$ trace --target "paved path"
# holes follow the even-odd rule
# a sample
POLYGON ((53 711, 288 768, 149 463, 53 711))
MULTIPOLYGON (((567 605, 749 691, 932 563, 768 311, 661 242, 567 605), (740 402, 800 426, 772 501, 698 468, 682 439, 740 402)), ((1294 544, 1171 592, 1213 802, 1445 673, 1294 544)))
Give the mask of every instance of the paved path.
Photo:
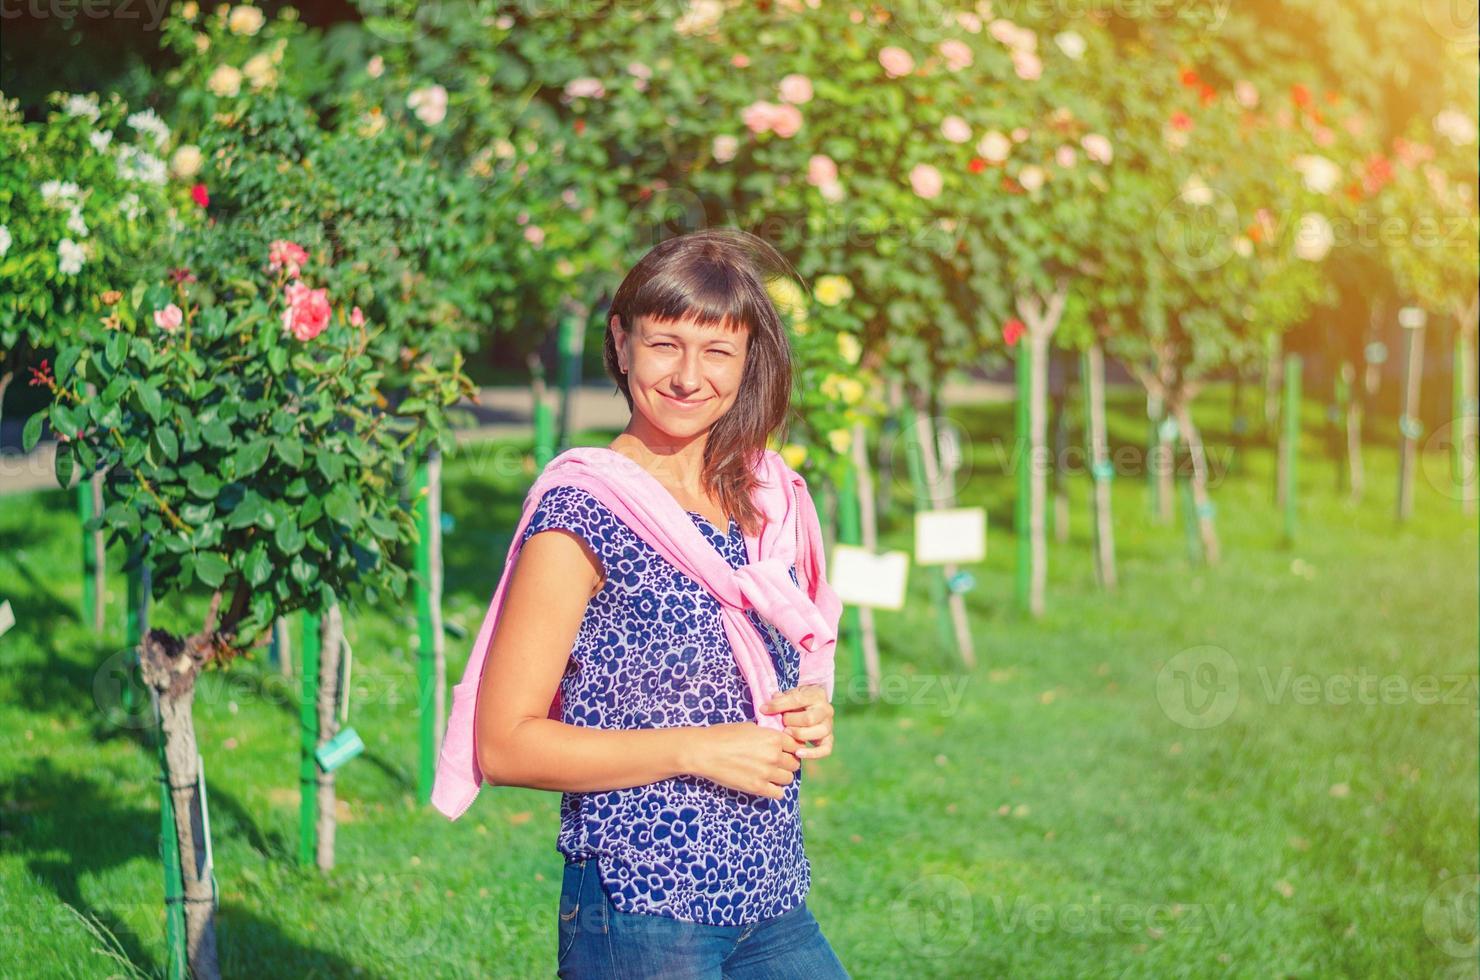
MULTIPOLYGON (((531 427, 531 396, 528 387, 488 387, 480 390, 478 404, 466 406, 476 418, 476 424, 456 431, 457 441, 461 444, 516 437, 528 437, 531 427)), ((54 443, 48 441, 39 445, 28 455, 10 452, 0 454, 0 495, 57 488, 54 472, 54 443)), ((625 401, 613 385, 603 384, 579 386, 572 396, 572 431, 601 428, 619 430, 626 425, 629 415, 625 401)), ((1010 401, 1015 387, 1008 383, 974 379, 947 384, 942 393, 943 404, 952 405, 1010 401)))

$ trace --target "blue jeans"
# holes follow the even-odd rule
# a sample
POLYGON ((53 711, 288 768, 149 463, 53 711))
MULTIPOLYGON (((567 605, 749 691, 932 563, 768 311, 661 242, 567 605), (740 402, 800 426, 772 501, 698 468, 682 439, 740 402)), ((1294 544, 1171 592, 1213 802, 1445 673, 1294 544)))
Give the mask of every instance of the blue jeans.
POLYGON ((621 912, 613 907, 601 881, 597 860, 593 858, 565 862, 558 925, 558 977, 574 980, 827 980, 849 977, 804 903, 780 915, 742 926, 718 926, 689 922, 659 915, 621 912))

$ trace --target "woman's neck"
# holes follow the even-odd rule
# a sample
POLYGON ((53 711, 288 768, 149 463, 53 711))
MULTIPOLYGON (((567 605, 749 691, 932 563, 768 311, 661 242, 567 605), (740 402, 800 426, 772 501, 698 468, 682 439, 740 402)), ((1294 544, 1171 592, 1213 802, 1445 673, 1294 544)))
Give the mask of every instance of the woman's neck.
POLYGON ((707 430, 687 439, 677 439, 650 426, 643 425, 635 418, 610 444, 609 448, 634 460, 671 490, 696 498, 705 497, 702 487, 703 456, 706 443, 707 430))

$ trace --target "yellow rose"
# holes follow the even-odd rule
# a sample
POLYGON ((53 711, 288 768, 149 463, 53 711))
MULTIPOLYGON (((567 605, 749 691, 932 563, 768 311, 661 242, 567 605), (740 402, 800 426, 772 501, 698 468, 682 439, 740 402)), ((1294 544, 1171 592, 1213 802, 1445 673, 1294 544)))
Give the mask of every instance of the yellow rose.
POLYGON ((840 455, 847 453, 851 446, 852 436, 850 431, 846 429, 836 429, 828 432, 828 441, 834 452, 840 455))
POLYGON ((792 443, 784 446, 779 452, 787 466, 794 470, 798 470, 803 464, 807 456, 807 448, 802 445, 792 443))
POLYGON ((250 58, 243 66, 242 71, 254 89, 260 89, 275 83, 276 74, 270 57, 265 53, 258 53, 250 58))
POLYGON ((180 14, 183 19, 189 21, 193 21, 199 13, 198 3, 192 1, 185 3, 181 8, 180 14))
POLYGON ((857 364, 861 355, 861 343, 854 335, 846 333, 839 333, 837 337, 838 352, 847 364, 857 364))
POLYGON ((257 7, 246 5, 240 5, 231 9, 227 19, 228 28, 232 33, 244 36, 253 36, 260 30, 264 23, 265 19, 263 12, 257 7))
POLYGON ((818 278, 814 292, 815 296, 819 303, 829 307, 835 306, 854 295, 853 287, 848 279, 840 275, 826 275, 818 278))
POLYGON ((849 405, 855 404, 863 397, 864 387, 862 383, 855 379, 836 374, 829 374, 820 385, 820 390, 826 398, 849 405))
POLYGON ((203 161, 201 151, 195 146, 191 144, 181 144, 171 158, 169 168, 178 178, 187 179, 194 176, 199 170, 203 161))
POLYGON ((203 53, 209 49, 211 43, 209 37, 204 34, 198 33, 194 35, 194 45, 198 53, 203 53))
POLYGON ((220 97, 234 97, 239 93, 242 77, 241 72, 233 66, 222 64, 215 69, 207 81, 207 87, 215 94, 220 97))
POLYGON ((767 287, 769 295, 782 315, 790 319, 794 326, 807 322, 807 314, 805 298, 796 283, 789 278, 779 277, 770 281, 767 287))

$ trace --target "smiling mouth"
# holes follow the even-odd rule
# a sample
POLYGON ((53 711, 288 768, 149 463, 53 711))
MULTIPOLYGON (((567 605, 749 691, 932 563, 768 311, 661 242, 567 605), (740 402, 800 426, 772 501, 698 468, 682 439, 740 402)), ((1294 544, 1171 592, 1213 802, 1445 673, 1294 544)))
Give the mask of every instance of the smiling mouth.
POLYGON ((662 392, 664 398, 677 406, 685 408, 691 408, 704 403, 709 399, 681 400, 662 392))

